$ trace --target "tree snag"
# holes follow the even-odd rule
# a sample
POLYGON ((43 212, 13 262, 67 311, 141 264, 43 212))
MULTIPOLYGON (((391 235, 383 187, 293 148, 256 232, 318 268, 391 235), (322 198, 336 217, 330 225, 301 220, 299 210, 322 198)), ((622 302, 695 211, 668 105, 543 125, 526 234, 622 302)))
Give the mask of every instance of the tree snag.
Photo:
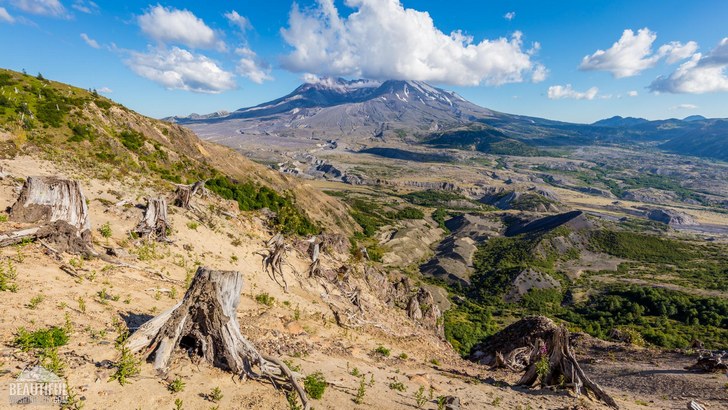
POLYGON ((220 271, 199 267, 182 301, 144 324, 128 338, 127 345, 132 353, 142 352, 147 359, 153 361, 154 368, 163 375, 168 371, 172 357, 182 351, 178 347, 186 350, 188 354, 200 357, 215 367, 231 371, 243 378, 268 379, 274 382, 280 381, 289 383, 299 396, 306 410, 310 408, 305 392, 288 367, 279 360, 259 353, 251 343, 241 334, 236 312, 243 284, 243 275, 236 271, 220 271))
POLYGON ((266 271, 271 279, 275 281, 278 285, 284 288, 285 292, 288 292, 288 285, 283 272, 282 266, 285 261, 285 257, 287 251, 283 235, 279 233, 275 235, 265 244, 267 248, 265 253, 258 253, 263 257, 262 264, 264 271, 266 271), (278 278, 279 276, 283 284, 279 282, 278 278))
POLYGON ((167 203, 165 198, 161 197, 157 198, 147 198, 147 204, 144 215, 135 229, 135 231, 141 238, 148 239, 154 239, 160 241, 167 241, 167 231, 170 226, 167 220, 167 203))
POLYGON ((93 253, 91 245, 91 228, 86 201, 78 181, 51 177, 36 177, 28 177, 22 188, 19 198, 10 209, 10 220, 38 225, 39 229, 31 235, 32 239, 43 239, 54 245, 59 252, 82 253, 93 253))
POLYGON ((198 181, 191 185, 177 185, 175 193, 174 205, 185 209, 190 209, 190 202, 191 198, 199 192, 204 194, 205 190, 205 185, 206 181, 198 181))
POLYGON ((308 270, 308 277, 315 277, 321 275, 320 256, 320 252, 321 240, 316 236, 314 236, 306 242, 310 243, 309 244, 308 253, 311 260, 311 263, 308 270))

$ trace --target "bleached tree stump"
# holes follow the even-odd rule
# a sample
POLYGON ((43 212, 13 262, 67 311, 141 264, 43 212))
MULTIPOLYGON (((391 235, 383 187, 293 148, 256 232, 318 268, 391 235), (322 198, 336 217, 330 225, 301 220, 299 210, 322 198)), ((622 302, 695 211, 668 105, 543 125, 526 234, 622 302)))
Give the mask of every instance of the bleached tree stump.
POLYGON ((19 198, 11 208, 9 220, 13 221, 36 224, 40 229, 35 233, 35 238, 46 239, 49 243, 53 243, 60 252, 87 253, 91 251, 91 227, 86 200, 78 181, 52 177, 41 177, 33 176, 28 178, 22 188, 19 198))
POLYGON ((158 198, 147 198, 147 204, 144 215, 134 231, 141 237, 147 239, 155 239, 161 241, 167 241, 167 231, 170 226, 167 220, 167 201, 162 197, 158 198))
POLYGON ((190 209, 190 202, 191 198, 199 192, 204 193, 205 188, 204 188, 206 181, 199 181, 191 185, 177 185, 175 192, 174 205, 181 208, 190 209))
POLYGON ((236 310, 243 285, 243 275, 236 271, 220 271, 199 267, 182 301, 143 325, 128 338, 127 345, 132 353, 142 352, 149 360, 153 360, 154 368, 161 373, 166 373, 174 355, 186 349, 189 354, 201 357, 213 366, 234 372, 242 377, 250 377, 256 379, 279 379, 289 383, 298 394, 305 408, 309 408, 308 400, 305 392, 287 366, 277 359, 259 353, 255 348, 241 333, 237 319, 236 310))

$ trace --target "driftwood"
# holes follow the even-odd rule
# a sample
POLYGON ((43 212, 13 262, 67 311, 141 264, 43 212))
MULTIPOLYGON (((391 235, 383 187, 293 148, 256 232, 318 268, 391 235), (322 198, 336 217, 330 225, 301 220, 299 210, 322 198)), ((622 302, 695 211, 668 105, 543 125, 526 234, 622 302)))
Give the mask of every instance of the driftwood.
POLYGON ((305 409, 309 409, 308 398, 295 376, 286 365, 277 359, 259 353, 251 343, 241 334, 236 312, 243 283, 242 273, 235 271, 216 271, 200 267, 182 301, 163 313, 147 322, 131 335, 127 341, 129 350, 133 353, 142 352, 144 356, 153 361, 154 369, 165 375, 174 355, 185 349, 189 355, 199 357, 216 367, 231 371, 243 377, 288 382, 300 397, 305 409))
POLYGON ((135 231, 141 238, 148 239, 153 239, 163 241, 167 241, 167 231, 170 226, 167 220, 167 203, 165 198, 162 197, 158 198, 147 198, 147 204, 144 215, 135 229, 135 231))
POLYGON ((43 239, 50 244, 59 252, 93 254, 91 243, 91 228, 86 201, 78 181, 64 179, 53 177, 28 177, 15 204, 11 207, 9 219, 16 222, 33 223, 34 227, 6 233, 0 235, 0 245, 5 246, 25 240, 43 239))
POLYGON ((175 193, 174 205, 181 208, 190 209, 190 201, 192 197, 198 193, 205 194, 205 185, 206 181, 199 181, 191 185, 177 185, 175 193))

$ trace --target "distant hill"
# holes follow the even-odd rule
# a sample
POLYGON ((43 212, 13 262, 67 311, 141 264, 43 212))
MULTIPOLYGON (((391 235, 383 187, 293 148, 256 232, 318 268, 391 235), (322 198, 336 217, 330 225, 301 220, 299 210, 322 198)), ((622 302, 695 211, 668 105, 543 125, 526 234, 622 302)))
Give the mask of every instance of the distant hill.
POLYGON ((643 118, 627 117, 615 116, 610 118, 597 121, 592 124, 592 125, 604 127, 628 127, 636 125, 643 124, 649 122, 649 121, 643 118))

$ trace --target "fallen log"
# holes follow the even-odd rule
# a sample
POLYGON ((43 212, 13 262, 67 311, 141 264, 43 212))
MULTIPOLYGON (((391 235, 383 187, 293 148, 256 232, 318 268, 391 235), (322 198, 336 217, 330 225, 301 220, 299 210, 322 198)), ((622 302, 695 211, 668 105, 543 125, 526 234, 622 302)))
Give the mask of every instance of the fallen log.
POLYGON ((200 357, 213 366, 231 371, 243 378, 248 377, 255 379, 277 379, 287 382, 298 394, 305 408, 309 409, 308 399, 304 390, 288 367, 279 360, 262 354, 241 334, 236 312, 243 283, 242 273, 235 271, 218 271, 200 267, 183 299, 173 307, 147 322, 129 337, 127 345, 132 353, 141 353, 153 362, 154 369, 166 375, 173 357, 184 349, 190 355, 200 357))

